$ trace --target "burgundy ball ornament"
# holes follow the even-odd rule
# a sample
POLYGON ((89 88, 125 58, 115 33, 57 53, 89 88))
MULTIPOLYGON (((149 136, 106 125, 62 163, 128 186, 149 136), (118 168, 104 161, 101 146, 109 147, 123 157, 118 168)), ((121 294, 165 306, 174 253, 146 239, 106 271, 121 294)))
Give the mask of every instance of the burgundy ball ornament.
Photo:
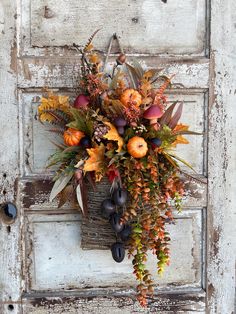
POLYGON ((111 248, 112 256, 114 260, 118 263, 122 262, 124 260, 125 254, 125 249, 123 243, 119 242, 117 242, 113 244, 111 248))

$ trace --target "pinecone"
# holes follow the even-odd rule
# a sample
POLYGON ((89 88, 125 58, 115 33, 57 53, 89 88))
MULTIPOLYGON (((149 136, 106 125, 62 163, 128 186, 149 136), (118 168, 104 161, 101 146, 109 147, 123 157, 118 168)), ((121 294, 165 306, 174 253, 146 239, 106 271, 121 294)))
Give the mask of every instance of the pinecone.
POLYGON ((102 139, 105 134, 109 131, 109 127, 101 123, 100 123, 96 125, 94 131, 94 138, 97 142, 101 142, 102 139))

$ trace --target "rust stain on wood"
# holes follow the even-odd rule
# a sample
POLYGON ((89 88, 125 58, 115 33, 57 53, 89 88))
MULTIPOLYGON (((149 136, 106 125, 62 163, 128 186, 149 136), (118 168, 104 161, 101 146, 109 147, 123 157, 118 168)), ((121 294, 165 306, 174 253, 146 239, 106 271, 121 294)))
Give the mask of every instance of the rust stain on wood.
POLYGON ((213 254, 212 258, 218 257, 217 256, 219 252, 219 247, 220 233, 221 235, 220 230, 220 228, 219 227, 215 229, 214 229, 212 233, 212 249, 213 254))
POLYGON ((34 181, 30 181, 26 182, 23 188, 22 193, 23 197, 22 199, 23 207, 29 209, 32 205, 43 203, 47 201, 48 201, 48 192, 52 189, 53 183, 51 180, 36 180, 34 181))
POLYGON ((45 6, 44 9, 44 17, 47 19, 53 18, 55 15, 55 13, 48 7, 50 6, 45 6))
POLYGON ((14 41, 14 42, 11 48, 11 52, 10 55, 11 53, 10 65, 10 69, 15 73, 17 73, 17 46, 15 40, 14 41))

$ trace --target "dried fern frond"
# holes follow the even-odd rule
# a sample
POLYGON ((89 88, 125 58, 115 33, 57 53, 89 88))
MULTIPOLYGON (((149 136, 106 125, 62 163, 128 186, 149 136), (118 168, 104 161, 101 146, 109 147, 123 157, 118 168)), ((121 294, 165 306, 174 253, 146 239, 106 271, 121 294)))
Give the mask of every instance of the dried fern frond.
POLYGON ((50 110, 45 110, 41 113, 40 120, 42 122, 46 121, 54 125, 57 125, 63 128, 71 121, 69 114, 68 114, 61 110, 57 109, 48 109, 50 110), (42 116, 44 119, 44 121, 42 121, 42 116))
POLYGON ((97 29, 90 37, 86 45, 85 46, 83 51, 85 52, 90 51, 93 49, 92 40, 93 40, 95 36, 98 32, 100 29, 97 29))
POLYGON ((63 135, 64 133, 65 128, 63 127, 57 127, 59 128, 48 129, 47 131, 58 134, 59 135, 63 135))
POLYGON ((157 103, 158 103, 159 100, 163 95, 165 91, 171 84, 171 79, 173 78, 173 74, 170 78, 166 76, 160 76, 159 78, 165 79, 164 80, 164 82, 157 91, 154 102, 157 103))

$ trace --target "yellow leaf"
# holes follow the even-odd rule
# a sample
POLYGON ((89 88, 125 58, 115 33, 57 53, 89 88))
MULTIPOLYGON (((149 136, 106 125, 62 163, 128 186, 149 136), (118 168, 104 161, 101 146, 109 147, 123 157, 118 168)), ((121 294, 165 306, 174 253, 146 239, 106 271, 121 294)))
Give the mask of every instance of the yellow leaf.
POLYGON ((110 128, 109 130, 103 137, 109 140, 116 141, 118 142, 118 149, 115 151, 120 152, 122 148, 124 143, 123 139, 118 133, 118 132, 114 126, 109 122, 104 122, 104 124, 105 124, 110 128))
POLYGON ((94 148, 87 149, 87 151, 90 157, 86 160, 83 169, 85 171, 95 171, 96 173, 96 178, 100 178, 96 180, 98 181, 102 178, 99 175, 102 171, 104 161, 105 147, 103 144, 99 144, 101 145, 97 146, 94 148))
POLYGON ((42 122, 46 121, 51 122, 55 120, 55 119, 52 115, 45 111, 50 110, 52 110, 59 109, 66 112, 69 108, 69 98, 68 96, 56 95, 52 94, 54 93, 50 93, 49 92, 48 97, 42 97, 41 99, 41 103, 38 108, 39 117, 42 122))

